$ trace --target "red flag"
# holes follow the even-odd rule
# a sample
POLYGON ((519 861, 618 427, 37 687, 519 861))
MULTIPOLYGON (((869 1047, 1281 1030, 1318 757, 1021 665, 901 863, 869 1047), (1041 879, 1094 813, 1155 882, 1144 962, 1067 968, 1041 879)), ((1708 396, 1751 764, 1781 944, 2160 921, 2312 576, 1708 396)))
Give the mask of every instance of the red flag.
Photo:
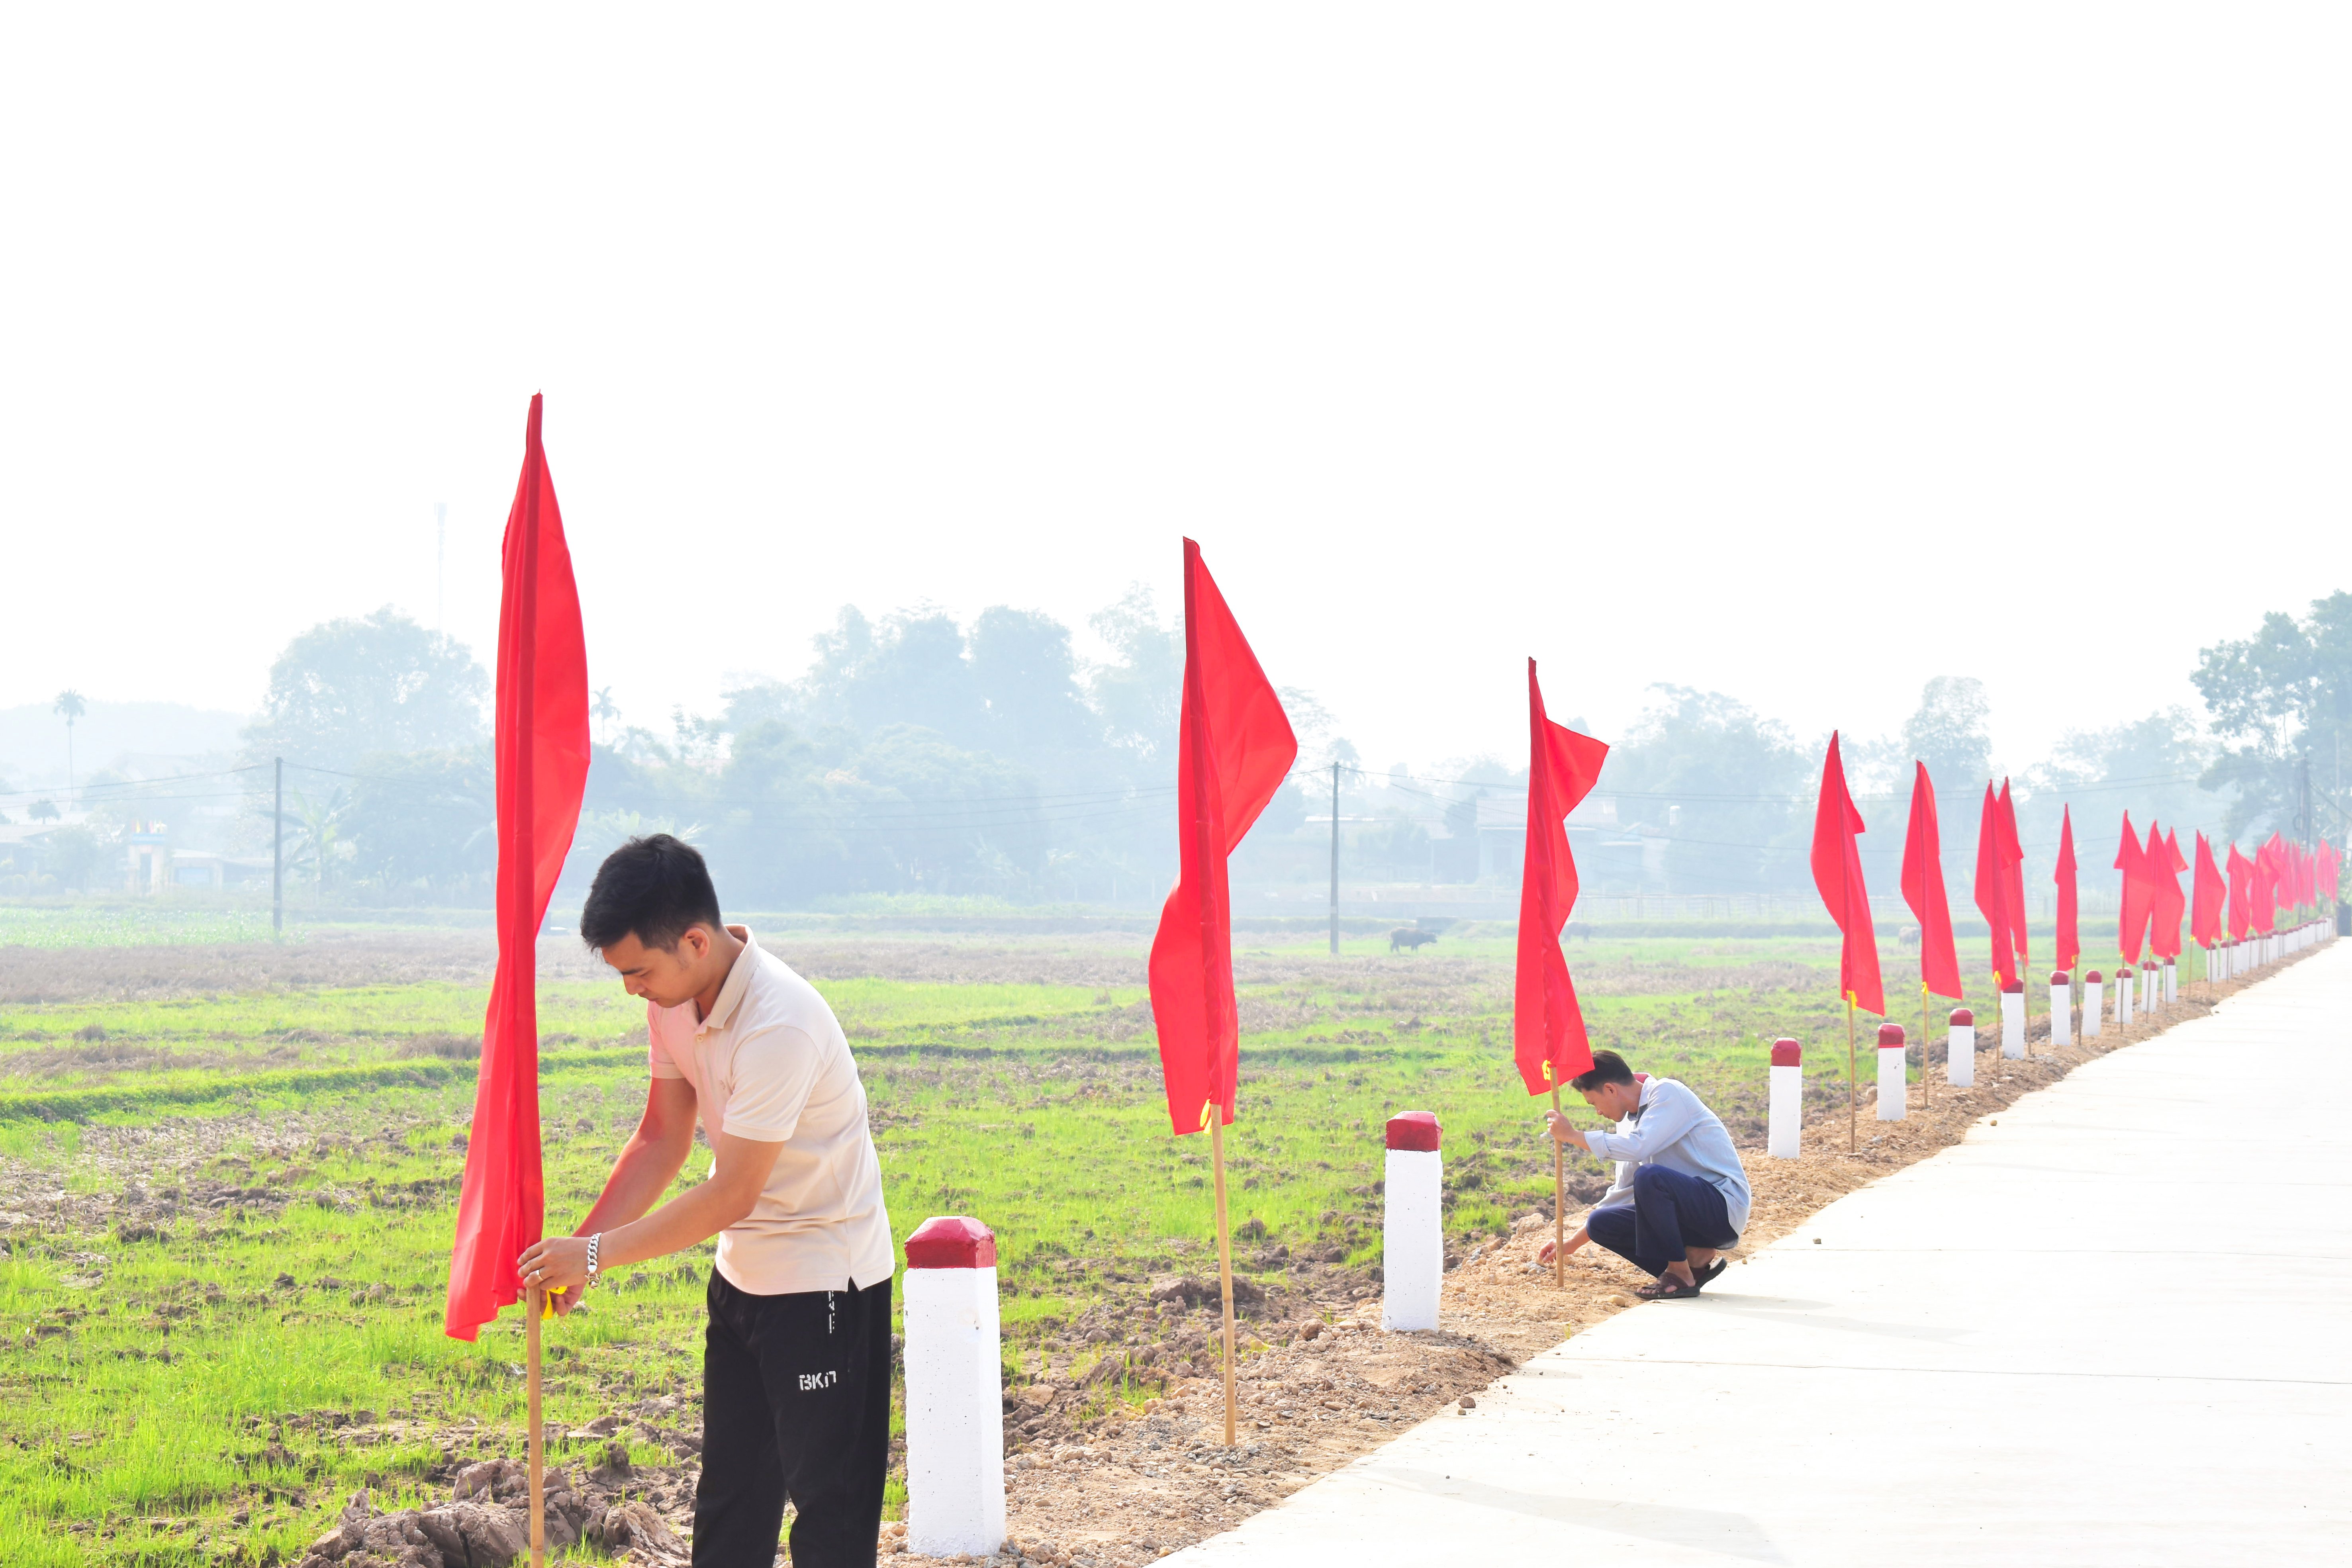
POLYGON ((2151 945, 2158 958, 2176 962, 2182 952, 2182 921, 2188 903, 2179 881, 2179 874, 2189 868, 2180 852, 2176 830, 2168 830, 2160 841, 2150 845, 2149 869, 2155 887, 2152 915, 2151 945))
POLYGON ((2001 989, 2007 990, 2019 980, 2015 942, 2011 931, 2011 918, 2002 862, 1998 799, 1989 781, 1981 805, 1973 898, 1988 924, 1992 971, 2001 989))
POLYGON ((2053 879, 2057 889, 2056 900, 2055 968, 2072 973, 2079 960, 2077 865, 2071 826, 2071 806, 2062 808, 2062 834, 2053 879))
POLYGON ((1179 754, 1180 876, 1164 906, 1150 956, 1149 983, 1172 1129, 1179 1135, 1208 1131, 1213 1109, 1228 1126, 1234 1118, 1238 1039, 1232 966, 1226 862, 1287 773, 1297 753, 1296 739, 1276 696, 1202 560, 1196 542, 1183 541, 1185 658, 1179 754))
POLYGON ((1580 887, 1564 821, 1593 786, 1609 747, 1549 720, 1538 680, 1536 662, 1528 659, 1530 764, 1515 986, 1514 1027, 1515 1058, 1530 1094, 1541 1094, 1591 1068, 1591 1047, 1559 940, 1580 887))
POLYGON ((524 464, 504 536, 494 745, 498 855, 497 910, 499 955, 489 1001, 445 1310, 445 1332, 471 1342, 481 1325, 523 1295, 515 1259, 542 1235, 543 1216, 537 1075, 536 938, 576 828, 590 756, 589 694, 583 634, 569 551, 541 442, 541 398, 534 394, 528 416, 524 464))
POLYGON ((1957 999, 1964 997, 1940 859, 1939 825, 1934 786, 1923 762, 1915 760, 1915 776, 1900 881, 1902 894, 1919 922, 1921 976, 1927 992, 1957 999))
POLYGON ((2124 813, 2117 857, 2114 864, 2122 873, 2119 928, 2119 950, 2127 965, 2139 963, 2143 936, 2149 921, 2151 888, 2146 874, 2146 855, 2130 823, 2127 810, 2124 813))
POLYGON ((2195 837, 2195 862, 2192 880, 2193 905, 2190 916, 2190 931, 2193 941, 2210 951, 2222 934, 2222 902, 2228 886, 2214 858, 2210 842, 2200 831, 2195 837))
POLYGON ((2252 908, 2254 929, 2266 936, 2275 930, 2278 884, 2278 846, 2283 840, 2275 834, 2256 850, 2252 875, 2252 908))
POLYGON ((2333 842, 2323 841, 2318 855, 2316 887, 2322 901, 2331 905, 2340 901, 2339 882, 2340 860, 2333 842))
POLYGON ((2228 921, 2231 939, 2234 942, 2245 940, 2252 929, 2252 864, 2231 842, 2227 858, 2227 875, 2229 885, 2228 921))
POLYGON ((2019 971, 2030 966, 2027 910, 2022 873, 2023 856, 2009 781, 2004 777, 1999 797, 2000 809, 2000 855, 2006 876, 2005 892, 2019 971))
POLYGON ((1884 1017, 1885 1009, 1868 900, 1856 840, 1866 829, 1846 787, 1837 733, 1833 731, 1825 758, 1811 860, 1815 883, 1830 913, 1843 932, 1840 984, 1842 994, 1862 1009, 1884 1017))

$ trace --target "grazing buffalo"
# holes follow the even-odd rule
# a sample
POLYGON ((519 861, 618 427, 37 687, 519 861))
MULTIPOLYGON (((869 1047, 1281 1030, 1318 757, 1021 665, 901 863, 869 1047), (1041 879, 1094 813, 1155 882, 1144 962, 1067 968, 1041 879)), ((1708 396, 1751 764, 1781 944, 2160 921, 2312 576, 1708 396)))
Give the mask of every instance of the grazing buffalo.
POLYGON ((1921 941, 1921 931, 1917 925, 1906 925, 1900 929, 1897 935, 1898 946, 1906 949, 1917 947, 1921 941))
POLYGON ((1438 940, 1437 933, 1409 927, 1393 929, 1390 934, 1391 950, 1392 953, 1403 949, 1415 950, 1438 940))

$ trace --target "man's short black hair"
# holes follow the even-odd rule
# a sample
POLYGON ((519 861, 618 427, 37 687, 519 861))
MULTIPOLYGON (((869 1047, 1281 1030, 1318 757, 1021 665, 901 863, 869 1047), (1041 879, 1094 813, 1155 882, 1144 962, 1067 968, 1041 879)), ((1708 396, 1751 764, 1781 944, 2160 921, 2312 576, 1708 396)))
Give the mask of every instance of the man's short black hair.
POLYGON ((1592 1066, 1589 1070, 1571 1079, 1569 1086, 1581 1093, 1596 1089, 1606 1084, 1629 1084, 1634 1082, 1634 1075, 1630 1067, 1619 1054, 1610 1050, 1601 1050, 1592 1054, 1592 1066))
POLYGON ((633 934, 647 948, 674 949, 688 929, 697 923, 720 930, 721 918, 718 899, 703 857, 693 847, 667 833, 630 839, 605 858, 596 874, 580 916, 580 933, 586 947, 600 951, 633 934))

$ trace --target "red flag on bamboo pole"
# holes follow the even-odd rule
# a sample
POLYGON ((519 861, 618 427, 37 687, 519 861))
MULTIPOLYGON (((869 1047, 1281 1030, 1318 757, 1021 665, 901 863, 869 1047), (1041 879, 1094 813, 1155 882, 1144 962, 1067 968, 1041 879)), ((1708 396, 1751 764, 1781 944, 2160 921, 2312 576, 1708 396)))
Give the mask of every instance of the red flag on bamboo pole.
POLYGON ((541 441, 541 397, 535 394, 529 408, 523 468, 504 534, 494 738, 499 958, 488 1006, 445 1309, 445 1332, 467 1342, 505 1305, 522 1299, 515 1260, 541 1236, 543 1215, 537 1079, 536 939, 576 827, 590 755, 589 697, 583 633, 569 551, 541 441))
POLYGON ((1819 796, 1811 862, 1816 887, 1843 934, 1840 978, 1841 994, 1862 1009, 1884 1017, 1885 1009, 1873 927, 1857 840, 1866 829, 1846 786, 1837 733, 1832 731, 1826 755, 1819 796))
POLYGON ((1530 731, 1530 764, 1515 984, 1514 1029, 1515 1059, 1530 1095, 1546 1094, 1592 1066, 1590 1046, 1559 939, 1578 895, 1579 885, 1564 821, 1593 786, 1609 749, 1606 744, 1549 720, 1538 679, 1536 661, 1530 658, 1528 669, 1530 731))
POLYGON ((1924 763, 1915 759, 1915 775, 1900 880, 1902 894, 1919 922, 1922 984, 1928 993, 1958 999, 1964 996, 1940 858, 1940 833, 1934 786, 1924 763))
POLYGON ((2187 910, 2187 900, 2179 876, 2189 868, 2179 850, 2176 830, 2168 830, 2163 838, 2150 848, 2150 869, 2156 885, 2152 916, 2151 944, 2158 958, 2176 962, 2182 952, 2182 921, 2187 910))
POLYGON ((2269 935, 2275 930, 2278 884, 2278 846, 2284 841, 2276 833, 2256 850, 2252 875, 2252 909, 2255 931, 2269 935))
POLYGON ((1297 742, 1276 695, 1203 563, 1196 542, 1183 541, 1185 656, 1179 750, 1180 875, 1165 903, 1149 961, 1149 984, 1172 1128, 1179 1136, 1209 1130, 1213 1111, 1225 1126, 1234 1120, 1238 1038, 1232 967, 1226 861, 1286 777, 1297 754, 1297 742))
POLYGON ((2331 906, 2340 900, 2339 886, 2340 858, 2333 842, 2323 841, 2318 854, 2317 888, 2321 901, 2331 906))
POLYGON ((2229 846, 2226 869, 2229 887, 2228 928, 2231 942, 2242 942, 2252 931, 2252 862, 2243 856, 2233 842, 2229 846))
POLYGON ((2123 815, 2118 851, 2115 865, 2122 874, 2118 935, 2120 952, 2127 965, 2140 963, 2143 936, 2149 921, 2151 887, 2147 876, 2146 855, 2131 825, 2126 809, 2123 815))
POLYGON ((2011 917, 2001 851, 2001 835, 1998 800, 1991 784, 1988 781, 1980 808, 1973 899, 1987 923, 1992 972, 2000 988, 2005 991, 2019 981, 2015 942, 2011 930, 2011 917))
POLYGON ((2214 858, 2210 843, 2200 831, 2195 835, 2195 862, 2192 880, 2193 899, 2190 919, 2190 937, 2201 947, 2210 950, 2222 934, 2222 903, 2228 886, 2214 858))
POLYGON ((2053 879, 2056 886, 2055 968, 2072 973, 2080 958, 2077 864, 2071 826, 2071 806, 2062 808, 2062 833, 2053 879))
POLYGON ((2000 857, 2006 877, 2005 892, 2019 973, 2030 967, 2027 909, 2022 873, 2023 855, 2009 779, 2003 779, 2000 794, 2000 857))

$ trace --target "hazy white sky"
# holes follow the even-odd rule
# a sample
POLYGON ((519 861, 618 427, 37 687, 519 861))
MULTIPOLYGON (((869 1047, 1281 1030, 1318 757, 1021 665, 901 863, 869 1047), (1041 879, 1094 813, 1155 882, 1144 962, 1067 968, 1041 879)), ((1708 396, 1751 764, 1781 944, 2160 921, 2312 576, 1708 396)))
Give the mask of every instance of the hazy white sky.
POLYGON ((1614 736, 1659 680, 1725 689, 1808 731, 1893 729, 1934 673, 1985 678, 2004 759, 2034 754, 2061 731, 2187 700, 2195 648, 2347 582, 2347 34, 2340 7, 1103 7, 11 8, 0 21, 0 708, 58 690, 250 708, 276 650, 309 623, 390 603, 434 616, 434 500, 448 501, 448 627, 491 656, 498 544, 530 391, 547 392, 550 455, 583 577, 593 676, 641 723, 713 700, 730 671, 795 674, 838 605, 1038 606, 1075 623, 1139 579, 1175 602, 1181 531, 1195 533, 1275 680, 1318 693, 1373 763, 1525 748, 1522 658, 1540 657, 1553 709, 1614 736))

